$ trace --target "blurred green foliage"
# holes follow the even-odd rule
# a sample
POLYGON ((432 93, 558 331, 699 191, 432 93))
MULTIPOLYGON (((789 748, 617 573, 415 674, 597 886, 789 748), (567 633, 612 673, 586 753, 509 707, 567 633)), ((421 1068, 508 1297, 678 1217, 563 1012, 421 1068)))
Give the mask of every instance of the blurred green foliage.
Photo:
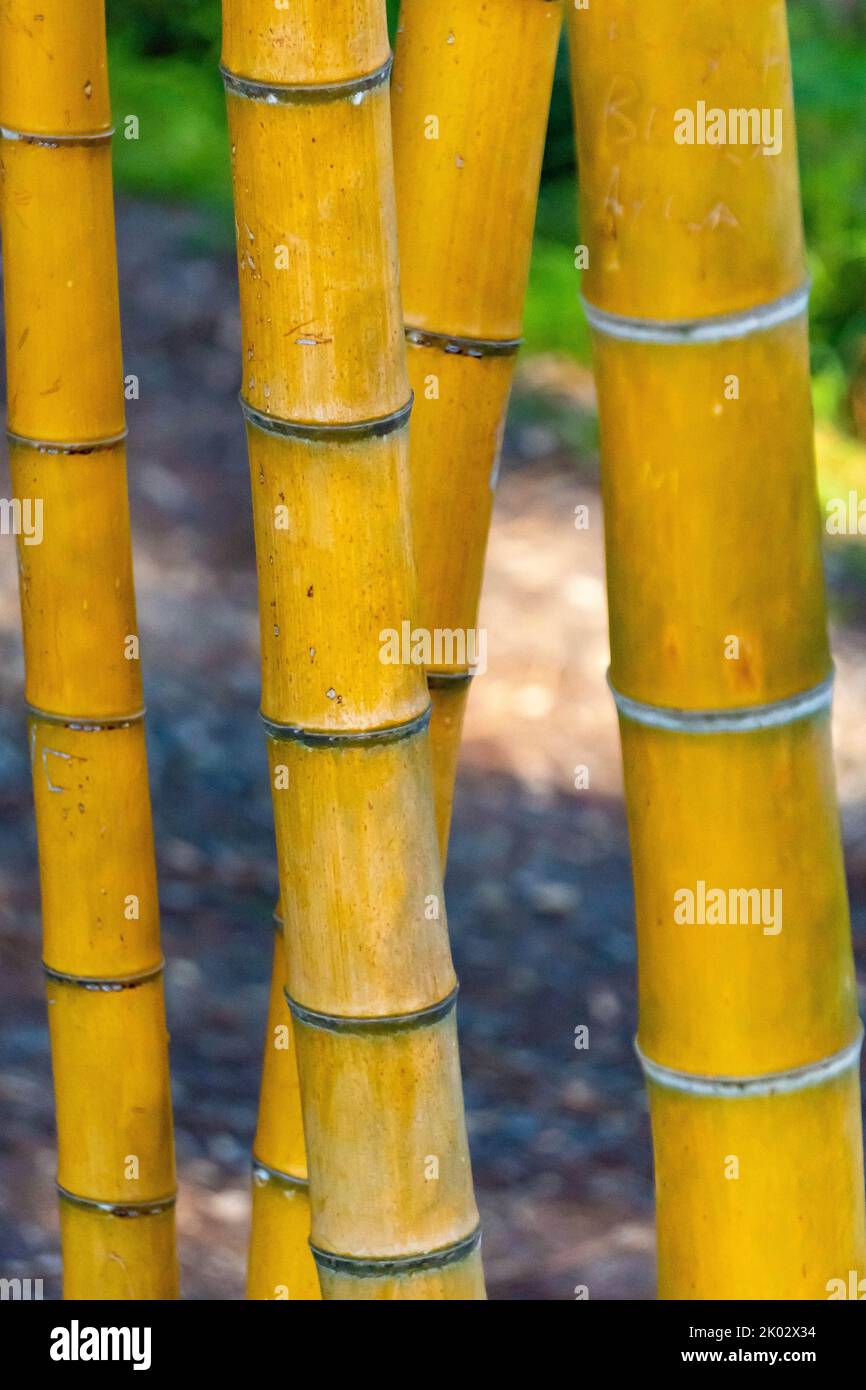
POLYGON ((220 37, 220 0, 107 0, 110 74, 115 123, 119 134, 114 144, 115 172, 119 188, 138 195, 168 198, 190 198, 215 204, 225 216, 231 205, 223 91, 218 72, 220 37), (130 113, 138 117, 140 130, 138 140, 125 138, 124 117, 130 113))
POLYGON ((789 5, 794 66, 805 226, 813 284, 812 312, 813 370, 817 411, 828 417, 844 415, 848 383, 861 363, 866 343, 866 83, 866 9, 860 0, 840 0, 817 5, 814 0, 799 0, 789 5))
MULTIPOLYGON (((789 0, 803 186, 804 215, 814 284, 813 329, 816 405, 823 416, 843 415, 849 382, 862 359, 866 337, 866 7, 861 0, 789 0)), ((222 89, 217 70, 220 36, 220 0, 107 0, 112 88, 120 138, 115 142, 118 186, 137 195, 195 199, 212 203, 229 226, 230 191, 222 89), (140 120, 140 140, 123 139, 123 115, 134 113, 140 120)), ((557 69, 526 314, 526 337, 529 350, 564 350, 585 358, 588 348, 585 322, 579 308, 573 250, 576 243, 573 146, 567 67, 564 48, 557 69)), ((388 0, 393 29, 398 0, 388 0)))

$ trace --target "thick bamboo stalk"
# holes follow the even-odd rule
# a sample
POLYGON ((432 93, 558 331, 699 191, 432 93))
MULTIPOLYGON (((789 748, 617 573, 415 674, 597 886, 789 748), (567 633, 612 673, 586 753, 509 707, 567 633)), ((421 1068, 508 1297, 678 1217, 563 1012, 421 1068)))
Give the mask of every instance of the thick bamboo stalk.
MULTIPOLYGON (((433 5, 424 0, 402 0, 392 94, 396 184, 404 311, 407 326, 409 379, 416 398, 410 435, 413 527, 420 587, 419 627, 428 632, 471 634, 477 629, 479 601, 502 435, 521 328, 544 140, 561 19, 559 0, 451 0, 433 5)), ((432 707, 431 739, 440 847, 445 860, 462 726, 472 666, 456 651, 428 669, 432 707)))
MULTIPOLYGON (((413 529, 421 592, 419 626, 465 633, 475 628, 500 445, 520 329, 538 181, 560 22, 560 5, 546 0, 500 0, 484 8, 459 0, 445 7, 403 0, 392 94, 392 121, 396 143, 396 183, 405 305, 411 304, 408 357, 414 404, 410 438, 413 529), (505 69, 511 87, 505 121, 495 99, 505 69), (433 110, 439 123, 436 142, 426 139, 433 110), (427 338, 418 330, 421 324, 434 331, 427 338), (487 259, 492 242, 496 260, 487 259)), ((460 742, 469 686, 469 669, 454 665, 429 671, 433 781, 440 856, 445 864, 460 742)), ((269 1297, 286 1286, 281 1271, 303 1258, 301 1222, 285 1223, 283 1242, 262 1227, 279 1201, 276 1192, 292 1191, 294 1213, 304 1201, 299 1162, 290 1189, 260 1161, 255 1169, 250 1267, 250 1296, 269 1297)), ((258 1135, 271 1124, 270 1110, 277 1109, 284 1135, 292 1120, 275 1073, 290 1070, 293 1061, 266 1043, 258 1135)), ((299 1114, 293 1140, 303 1154, 299 1114)))
POLYGON ((164 1299, 178 1296, 173 1217, 175 1180, 157 893, 149 799, 126 483, 121 349, 115 257, 104 18, 102 0, 1 1, 0 6, 0 123, 3 143, 0 212, 3 245, 11 472, 15 498, 41 506, 42 539, 17 538, 43 917, 44 955, 57 1110, 64 1295, 76 1299, 164 1299))
POLYGON ((256 0, 225 0, 223 56, 232 147, 244 361, 243 393, 252 477, 261 613, 263 696, 273 791, 288 976, 308 1152, 313 1250, 326 1298, 484 1297, 457 1057, 454 990, 434 826, 424 676, 416 666, 382 661, 382 634, 413 618, 415 605, 406 444, 409 399, 400 311, 387 83, 389 58, 382 0, 347 0, 328 9, 300 0, 279 11, 256 0))
POLYGON ((827 645, 809 394, 806 295, 785 8, 774 0, 739 7, 716 0, 697 6, 596 1, 570 18, 581 188, 581 234, 590 251, 584 286, 592 326, 601 424, 612 660, 610 677, 619 709, 635 884, 640 967, 639 1051, 648 1076, 656 1163, 660 1294, 666 1298, 826 1298, 833 1280, 863 1267, 866 1251, 857 1070, 860 1036, 828 722, 831 664, 827 645), (699 138, 708 110, 723 113, 712 129, 745 137, 725 144, 699 138))

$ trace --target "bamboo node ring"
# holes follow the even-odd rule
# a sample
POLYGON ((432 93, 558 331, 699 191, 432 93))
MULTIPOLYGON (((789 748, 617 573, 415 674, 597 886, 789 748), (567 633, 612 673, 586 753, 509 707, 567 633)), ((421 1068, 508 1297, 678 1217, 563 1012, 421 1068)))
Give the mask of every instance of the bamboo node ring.
POLYGON ((385 62, 371 73, 339 82, 322 84, 286 84, 272 83, 242 76, 221 65, 220 70, 226 90, 234 95, 251 100, 273 105, 293 105, 318 104, 349 99, 361 98, 365 94, 385 84, 389 80, 393 63, 393 55, 389 55, 385 62))
POLYGON ((646 704, 632 699, 616 689, 608 676, 608 683, 619 714, 627 720, 647 726, 670 731, 697 734, 740 733, 782 726, 831 709, 834 677, 832 673, 825 681, 811 689, 769 704, 714 710, 686 710, 646 704))
POLYGON ((58 983, 94 992, 109 993, 135 989, 160 977, 166 968, 164 957, 158 965, 145 971, 125 976, 102 978, 103 977, 80 976, 58 971, 43 961, 42 965, 45 977, 58 983))
POLYGON ((591 327, 604 335, 637 342, 673 345, 712 343, 741 338, 765 331, 799 317, 808 307, 811 281, 807 281, 797 289, 775 300, 733 313, 682 320, 660 320, 626 316, 603 310, 581 297, 584 312, 591 327))
POLYGON ((90 1210, 96 1210, 120 1218, 133 1218, 159 1215, 172 1209, 176 1203, 176 1193, 158 1199, 133 1203, 123 1203, 97 1200, 83 1197, 69 1191, 57 1183, 56 1189, 61 1199, 75 1206, 90 1210))
POLYGON ((92 733, 125 729, 143 721, 146 716, 146 710, 143 706, 138 710, 128 714, 116 716, 103 716, 92 718, 62 714, 46 711, 30 703, 25 703, 25 708, 29 717, 39 722, 62 726, 76 732, 92 733))
POLYGON ((451 688, 458 685, 471 683, 475 676, 475 671, 463 671, 453 672, 441 670, 427 669, 426 674, 428 689, 442 689, 451 688))
POLYGON ((329 731, 313 730, 274 721, 262 711, 260 715, 268 737, 276 741, 296 742, 311 748, 332 747, 376 746, 398 742, 426 733, 432 713, 432 706, 428 705, 420 715, 400 725, 361 731, 329 731))
POLYGON ((406 404, 387 415, 370 420, 339 423, 323 423, 292 421, 268 415, 255 408, 241 396, 240 403, 243 416, 249 425, 262 431, 283 437, 311 441, 353 443, 373 438, 386 436, 403 428, 408 423, 414 400, 413 394, 406 404))
POLYGON ((49 148, 61 146, 75 146, 107 143, 111 141, 115 132, 113 126, 101 131, 77 133, 39 133, 22 131, 0 125, 0 139, 49 148))
POLYGON ((639 1062, 647 1078, 666 1088, 708 1097, 735 1099, 740 1097, 788 1094, 817 1086, 847 1072, 858 1064, 864 1036, 862 1024, 853 1042, 841 1050, 817 1061, 783 1071, 748 1077, 708 1076, 678 1071, 654 1062, 643 1053, 636 1040, 634 1046, 639 1062))
POLYGON ((307 1191, 309 1186, 308 1179, 282 1171, 264 1163, 253 1154, 252 1161, 253 1180, 261 1183, 272 1182, 279 1186, 303 1191, 307 1191))
POLYGON ((448 1246, 422 1254, 399 1257, 374 1258, 339 1255, 321 1249, 310 1242, 310 1248, 317 1265, 329 1272, 361 1278, 388 1278, 442 1268, 461 1261, 473 1253, 480 1247, 482 1233, 480 1225, 468 1236, 448 1246))
POLYGON ((387 1034, 410 1031, 434 1025, 450 1014, 456 1006, 459 986, 455 987, 444 999, 413 1013, 375 1017, 350 1017, 323 1013, 309 1009, 297 1002, 285 988, 284 995, 288 1006, 294 1018, 300 1023, 326 1031, 338 1033, 387 1034))
POLYGON ((121 432, 95 441, 75 443, 65 443, 39 440, 7 431, 7 441, 11 444, 32 449, 46 455, 82 455, 111 450, 124 442, 128 435, 128 430, 124 428, 121 432))
POLYGON ((436 348, 450 355, 459 355, 477 358, 489 356, 511 356, 517 354, 523 342, 522 338, 506 340, 473 338, 466 336, 447 334, 406 326, 405 331, 407 342, 414 346, 436 348))

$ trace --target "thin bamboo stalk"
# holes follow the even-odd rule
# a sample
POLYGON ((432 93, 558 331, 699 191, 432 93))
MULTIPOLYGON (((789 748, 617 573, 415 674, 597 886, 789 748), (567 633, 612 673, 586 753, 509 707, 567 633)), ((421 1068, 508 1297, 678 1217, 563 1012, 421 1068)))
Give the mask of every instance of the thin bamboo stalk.
POLYGON ((640 966, 639 1049, 648 1078, 656 1165, 660 1295, 671 1299, 820 1298, 866 1260, 857 1060, 860 1036, 829 732, 830 657, 827 644, 811 422, 804 263, 785 6, 768 0, 741 7, 714 0, 697 7, 611 0, 571 13, 570 26, 581 189, 581 234, 590 251, 584 286, 593 335, 601 427, 612 658, 611 679, 619 708, 635 886, 640 966), (729 144, 699 138, 700 120, 718 109, 746 138, 729 144))
POLYGON ((174 1215, 175 1179, 157 892, 145 745, 126 480, 121 349, 116 273, 104 15, 101 0, 40 0, 37 14, 26 0, 0 2, 0 122, 2 138, 0 213, 3 246, 11 473, 15 500, 42 506, 41 544, 17 537, 29 722, 40 865, 46 986, 56 1095, 64 1296, 73 1299, 160 1299, 177 1297, 174 1215))
POLYGON ((387 82, 388 49, 382 0, 343 0, 326 14, 314 0, 294 0, 280 12, 250 0, 225 0, 223 59, 232 148, 245 374, 243 390, 251 468, 261 610, 263 697, 274 804, 288 981, 308 1150, 313 1250, 325 1298, 422 1299, 484 1297, 457 1056, 453 972, 448 945, 432 807, 425 684, 419 668, 381 660, 381 634, 411 618, 415 607, 405 429, 409 402, 400 312, 387 82))
POLYGON ((248 1265, 247 1296, 256 1300, 286 1299, 311 1301, 320 1299, 319 1278, 309 1245, 310 1227, 309 1182, 296 1054, 291 1015, 285 997, 287 975, 281 906, 276 911, 272 972, 257 1125, 253 1154, 251 1233, 248 1265))
MULTIPOLYGON (((454 0, 432 5, 423 0, 402 0, 392 94, 396 186, 404 311, 407 326, 409 379, 416 398, 410 435, 413 529, 419 577, 419 627, 427 632, 469 634, 475 631, 503 429, 520 335, 546 127, 561 20, 559 0, 454 0)), ((445 862, 462 728, 472 670, 458 649, 427 670, 432 704, 431 739, 440 851, 445 862)))

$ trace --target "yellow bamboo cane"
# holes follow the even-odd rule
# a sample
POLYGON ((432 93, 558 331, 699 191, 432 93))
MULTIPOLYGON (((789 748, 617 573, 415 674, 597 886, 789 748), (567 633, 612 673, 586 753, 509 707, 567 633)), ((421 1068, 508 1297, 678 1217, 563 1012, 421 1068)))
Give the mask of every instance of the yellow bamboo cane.
MULTIPOLYGON (((410 323, 441 324, 448 333, 409 331, 409 376, 416 397, 409 443, 413 529, 419 574, 421 627, 465 634, 475 627, 499 449, 520 328, 544 138, 560 24, 560 5, 550 0, 497 0, 482 11, 475 2, 456 0, 448 7, 403 0, 392 89, 392 118, 404 303, 420 306, 410 323), (495 98, 505 70, 509 78, 508 120, 503 120, 495 98), (491 267, 485 256, 491 239, 498 261, 491 267), (480 272, 486 276, 480 296, 475 286, 480 272)), ((288 1105, 294 1069, 280 978, 272 987, 255 1153, 249 1296, 271 1298, 285 1289, 288 1270, 305 1297, 315 1296, 311 1279, 300 1281, 295 1262, 308 1269, 303 1218, 306 1170, 299 1106, 288 1105)), ((428 671, 432 707, 431 748, 440 856, 445 864, 458 753, 469 679, 468 668, 428 671)), ((280 948, 275 949, 274 970, 283 970, 280 948)))
POLYGON ((666 1298, 825 1298, 866 1261, 857 1061, 860 1037, 828 723, 830 685, 809 395, 805 278, 785 6, 771 0, 738 7, 716 0, 698 6, 597 0, 569 12, 581 189, 581 230, 590 254, 584 289, 593 332, 602 439, 612 660, 611 682, 619 708, 635 883, 640 967, 639 1049, 648 1078, 656 1164, 660 1294, 666 1298))
POLYGON ((320 1296, 318 1275, 309 1246, 310 1226, 309 1186, 296 1052, 291 1016, 285 997, 287 974, 281 910, 278 905, 257 1125, 253 1153, 252 1206, 247 1288, 249 1299, 317 1300, 320 1296))
POLYGON ((477 631, 478 608, 502 435, 521 328, 541 164, 561 18, 559 0, 451 0, 433 5, 424 0, 402 0, 392 94, 398 221, 409 375, 416 399, 410 436, 413 527, 419 578, 419 629, 440 636, 439 658, 427 668, 432 704, 431 740, 440 848, 445 861, 461 732, 471 675, 470 644, 477 631))
POLYGON ((18 536, 26 683, 40 867, 47 994, 56 1098, 65 1297, 75 1299, 164 1299, 178 1296, 173 1217, 175 1179, 157 894, 147 773, 126 484, 122 374, 111 177, 110 120, 102 1, 0 0, 0 218, 3 244, 11 471, 16 506, 38 509, 40 528, 18 536))
POLYGON ((454 976, 443 907, 430 782, 427 697, 421 669, 389 657, 382 640, 415 614, 406 443, 409 401, 400 312, 387 80, 390 64, 382 0, 344 0, 325 13, 316 0, 292 0, 283 11, 255 0, 224 0, 223 57, 233 161, 244 363, 243 402, 248 431, 260 591, 264 714, 268 735, 288 975, 310 1171, 312 1245, 326 1299, 411 1299, 484 1297, 456 1045, 454 976))

